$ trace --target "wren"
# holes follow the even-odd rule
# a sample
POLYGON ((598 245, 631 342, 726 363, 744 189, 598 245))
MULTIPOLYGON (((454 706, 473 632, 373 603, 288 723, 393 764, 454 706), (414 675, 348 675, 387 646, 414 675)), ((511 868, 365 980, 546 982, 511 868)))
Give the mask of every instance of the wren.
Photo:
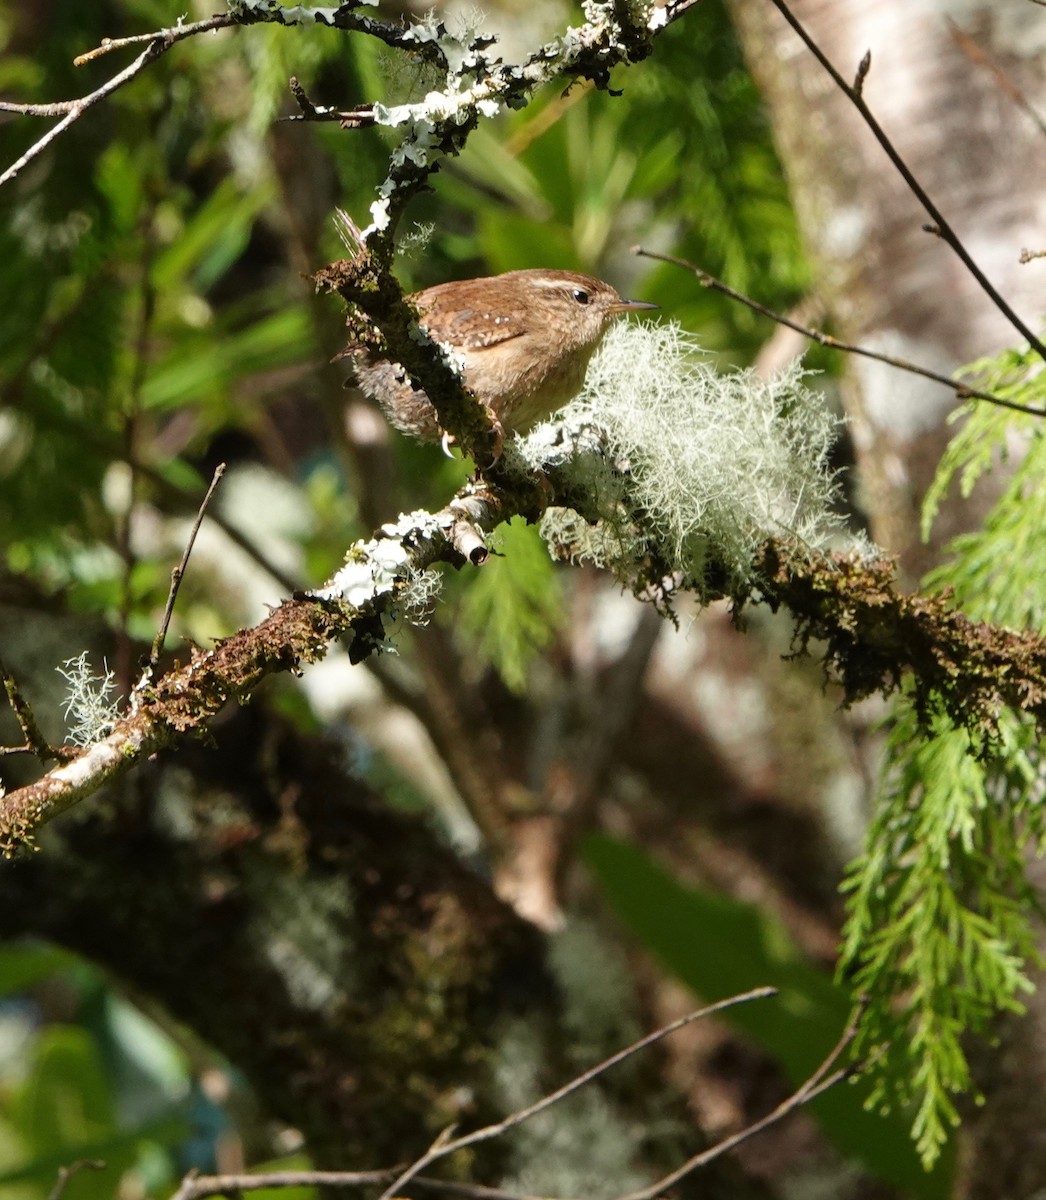
MULTIPOLYGON (((615 317, 625 312, 654 309, 657 305, 623 299, 611 285, 581 274, 560 270, 526 269, 493 276, 439 284, 407 297, 419 310, 421 326, 462 360, 464 384, 492 412, 500 439, 510 432, 524 433, 562 407, 580 392, 591 357, 615 317)), ((378 402, 395 428, 423 440, 438 441, 443 433, 426 392, 413 385, 404 367, 352 345, 341 356, 353 361, 354 377, 347 381, 378 402)))

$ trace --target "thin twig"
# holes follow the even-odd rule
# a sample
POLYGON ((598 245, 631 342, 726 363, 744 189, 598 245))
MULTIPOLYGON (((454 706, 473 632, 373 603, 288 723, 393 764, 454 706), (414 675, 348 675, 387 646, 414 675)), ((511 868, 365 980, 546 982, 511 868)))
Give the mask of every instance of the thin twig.
POLYGON ((59 1200, 72 1176, 84 1169, 98 1171, 107 1168, 107 1162, 100 1160, 78 1160, 59 1168, 56 1180, 48 1196, 48 1200, 59 1200))
POLYGON ((374 114, 372 106, 366 106, 353 110, 340 110, 330 106, 317 105, 313 103, 296 77, 292 76, 288 81, 290 89, 301 111, 279 119, 286 122, 317 121, 339 121, 344 128, 357 128, 374 124, 374 114))
POLYGON ((876 119, 862 96, 860 87, 849 85, 791 10, 785 0, 770 0, 786 21, 857 110, 910 189, 930 216, 940 237, 950 246, 998 309, 1024 338, 1040 357, 1046 360, 1046 346, 1006 301, 975 262, 950 224, 919 182, 876 119))
MULTIPOLYGON (((214 1195, 232 1195, 236 1193, 270 1189, 308 1187, 363 1187, 383 1184, 397 1175, 403 1167, 395 1167, 367 1172, 309 1170, 215 1175, 209 1176, 190 1171, 170 1200, 203 1200, 214 1195)), ((412 1188, 458 1196, 470 1200, 551 1200, 551 1198, 512 1191, 506 1189, 416 1175, 412 1182, 412 1188)))
POLYGON ((959 399, 977 399, 1008 409, 1037 417, 1046 417, 1046 410, 1012 401, 960 382, 948 376, 904 359, 874 351, 865 347, 845 342, 819 330, 804 325, 735 290, 689 261, 673 256, 646 250, 638 246, 633 249, 637 255, 675 265, 692 272, 705 287, 720 293, 823 346, 877 361, 942 384, 954 390, 959 399))
POLYGON ((385 1189, 379 1200, 391 1200, 421 1171, 435 1161, 474 1144, 497 1137, 549 1108, 586 1085, 614 1066, 679 1029, 697 1020, 749 1001, 772 997, 778 993, 773 987, 762 987, 726 999, 691 1013, 655 1031, 615 1054, 535 1103, 510 1115, 503 1120, 458 1138, 440 1137, 426 1153, 420 1157, 385 1189))
POLYGON ((811 1101, 854 1072, 855 1066, 832 1069, 854 1039, 864 1007, 864 1002, 857 1005, 841 1037, 814 1073, 790 1096, 765 1117, 717 1143, 708 1149, 694 1156, 684 1164, 651 1186, 617 1198, 617 1200, 654 1200, 694 1171, 706 1165, 811 1101))
POLYGON ((1040 133, 1046 135, 1046 122, 1024 93, 988 52, 968 34, 951 18, 946 16, 945 19, 953 39, 962 51, 974 64, 987 68, 995 78, 1000 88, 1014 103, 1022 111, 1033 121, 1040 133))
POLYGON ((43 117, 58 116, 68 113, 82 102, 77 98, 76 100, 60 101, 39 104, 0 100, 0 112, 5 112, 28 116, 39 116, 43 117))
POLYGON ((0 186, 16 177, 19 172, 39 155, 89 108, 117 90, 132 79, 147 65, 162 53, 164 48, 157 42, 153 42, 133 63, 113 77, 94 92, 72 103, 65 116, 34 144, 0 176, 0 186))
MULTIPOLYGON (((287 1187, 360 1186, 383 1183, 395 1175, 382 1197, 394 1196, 409 1182, 413 1187, 447 1192, 470 1200, 544 1200, 548 1198, 467 1183, 451 1182, 418 1175, 420 1166, 478 1141, 497 1136, 533 1116, 584 1085, 611 1066, 692 1021, 743 1002, 776 994, 774 988, 762 988, 721 1002, 677 1020, 622 1051, 553 1094, 501 1122, 456 1140, 442 1134, 427 1154, 406 1171, 341 1172, 303 1171, 214 1176, 187 1175, 171 1200, 203 1200, 211 1195, 287 1187)), ((703 1151, 650 1187, 622 1196, 616 1200, 653 1200, 687 1176, 819 1097, 852 1073, 856 1067, 834 1067, 854 1039, 864 1003, 858 1005, 838 1042, 813 1074, 792 1094, 765 1117, 703 1151)))
POLYGON ((174 26, 150 33, 134 35, 114 39, 105 37, 99 46, 92 50, 78 56, 74 60, 74 65, 81 66, 103 55, 126 46, 154 41, 162 38, 167 44, 166 48, 185 38, 216 29, 233 27, 239 23, 234 17, 227 13, 187 24, 180 22, 174 26))
POLYGON ((170 590, 162 620, 151 650, 149 664, 149 674, 153 674, 163 648, 177 596, 185 570, 208 505, 226 469, 224 461, 216 467, 212 480, 201 504, 187 540, 180 562, 172 571, 170 590))
POLYGON ((170 1200, 197 1200, 214 1195, 227 1195, 271 1188, 287 1188, 329 1186, 356 1187, 383 1184, 394 1174, 396 1167, 382 1170, 356 1172, 348 1171, 283 1171, 279 1172, 212 1175, 200 1175, 192 1171, 186 1175, 170 1200))
POLYGON ((110 95, 137 76, 145 67, 158 58, 180 40, 206 30, 230 26, 237 23, 231 16, 224 15, 193 23, 162 30, 155 33, 111 42, 92 54, 105 51, 130 42, 148 40, 148 46, 130 65, 119 72, 93 92, 74 101, 63 101, 54 106, 5 105, 5 111, 28 112, 32 115, 56 115, 64 111, 64 117, 26 151, 19 159, 0 175, 0 186, 16 177, 21 170, 38 156, 62 133, 91 107, 110 95))
MULTIPOLYGON (((290 595, 298 590, 301 581, 294 578, 272 561, 221 513, 217 511, 211 514, 211 519, 218 528, 253 561, 268 574, 290 595)), ((171 482, 158 467, 141 461, 138 465, 139 473, 157 487, 165 496, 180 500, 192 500, 196 497, 189 488, 171 482)), ((99 448, 104 449, 104 445, 99 442, 99 448)))
POLYGON ((37 722, 31 706, 19 688, 15 678, 0 661, 0 678, 12 710, 25 739, 25 745, 18 747, 7 747, 0 749, 0 756, 18 753, 34 753, 43 763, 52 760, 61 761, 71 756, 76 752, 68 748, 57 748, 50 745, 37 722))

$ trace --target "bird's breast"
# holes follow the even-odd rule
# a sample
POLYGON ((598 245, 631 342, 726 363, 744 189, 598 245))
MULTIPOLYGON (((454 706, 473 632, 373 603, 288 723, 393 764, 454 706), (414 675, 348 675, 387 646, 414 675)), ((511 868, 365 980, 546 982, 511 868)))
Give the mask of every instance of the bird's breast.
POLYGON ((592 351, 579 352, 574 347, 569 354, 550 355, 547 347, 533 348, 527 338, 519 338, 488 351, 480 350, 465 353, 466 384, 479 392, 496 413, 506 429, 525 432, 548 417, 576 396, 582 387, 592 351), (474 381, 482 377, 483 387, 478 389, 474 381))

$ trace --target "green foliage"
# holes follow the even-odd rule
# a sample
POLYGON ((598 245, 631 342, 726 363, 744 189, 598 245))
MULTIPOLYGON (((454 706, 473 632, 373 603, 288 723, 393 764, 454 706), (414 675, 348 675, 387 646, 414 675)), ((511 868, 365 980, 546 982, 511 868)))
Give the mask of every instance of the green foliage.
MULTIPOLYGON (((848 994, 826 974, 808 964, 781 924, 751 905, 679 883, 638 849, 603 835, 586 842, 586 858, 615 909, 664 967, 708 1003, 761 986, 777 986, 780 994, 775 998, 733 1007, 725 1015, 730 1022, 774 1058, 796 1088, 810 1076, 832 1049, 847 1024, 848 994)), ((868 1086, 840 1084, 810 1106, 829 1135, 845 1153, 862 1161, 873 1174, 909 1189, 913 1196, 932 1198, 949 1195, 949 1165, 943 1162, 929 1175, 922 1170, 907 1135, 906 1123, 896 1115, 886 1121, 867 1111, 868 1086)))
POLYGON ((459 640, 468 654, 493 667, 510 690, 522 693, 527 683, 529 666, 535 655, 549 645, 562 618, 563 609, 561 592, 554 566, 537 531, 517 519, 499 530, 500 550, 485 566, 464 594, 457 617, 459 640))
POLYGON ((6 1007, 0 1026, 0 1195, 6 1200, 41 1200, 51 1192, 59 1169, 81 1159, 104 1160, 105 1170, 78 1172, 70 1181, 65 1193, 72 1200, 106 1200, 119 1190, 121 1180, 131 1172, 137 1187, 168 1188, 174 1175, 173 1150, 184 1144, 189 1132, 183 1099, 187 1091, 186 1062, 166 1036, 152 1023, 109 993, 98 973, 72 956, 48 946, 29 943, 0 947, 0 995, 33 988, 63 998, 68 1014, 64 1021, 40 1023, 39 1016, 31 1017, 24 999, 25 1027, 18 1020, 19 1006, 6 1007), (17 1067, 12 1070, 11 1038, 24 1043, 17 1067))
MULTIPOLYGON (((867 848, 848 873, 849 913, 842 967, 857 994, 870 998, 857 1045, 874 1083, 873 1104, 916 1106, 913 1137, 926 1164, 935 1161, 958 1119, 954 1097, 971 1086, 963 1039, 969 1030, 983 1031, 996 1013, 1021 1011, 1021 996, 1032 988, 1024 969, 1038 958, 1031 920, 1039 902, 1025 875, 1025 854, 1041 849, 1046 832, 1037 730, 1017 713, 1001 713, 997 742, 983 744, 938 715, 928 732, 910 702, 902 698, 891 717, 883 794, 867 837, 867 848)), ((924 528, 928 529, 948 488, 957 480, 964 497, 1001 461, 1009 459, 1005 486, 981 529, 954 539, 947 562, 925 581, 931 590, 950 589, 957 607, 975 619, 1046 634, 1046 529, 1041 497, 1046 489, 1046 430, 1041 421, 984 405, 963 408, 964 422, 944 456, 926 502, 924 528)), ((970 367, 980 386, 1025 403, 1044 404, 1046 383, 1033 353, 1010 351, 970 367)))
POLYGON ((575 86, 564 94, 552 88, 522 111, 476 131, 461 157, 449 164, 438 191, 457 211, 451 221, 439 221, 434 254, 445 255, 459 275, 470 262, 497 271, 541 264, 629 278, 649 269, 649 277, 626 288, 661 304, 711 348, 741 363, 750 359, 769 332, 767 324, 738 305, 701 287, 697 280, 675 267, 640 265, 625 257, 630 244, 673 245, 676 251, 772 305, 789 305, 807 286, 807 268, 786 186, 772 143, 761 98, 744 64, 737 40, 720 0, 705 0, 699 36, 682 21, 659 37, 656 55, 618 78, 622 97, 575 86), (460 213, 472 218, 462 229, 460 213))
MULTIPOLYGON (((272 143, 272 115, 291 104, 286 77, 295 72, 310 89, 325 69, 332 85, 356 91, 356 39, 320 30, 311 38, 259 27, 250 38, 206 37, 177 48, 79 122, 35 166, 6 187, 0 227, 0 367, 6 409, 0 418, 0 562, 49 594, 64 590, 72 607, 100 614, 148 641, 155 629, 176 552, 165 537, 136 537, 130 557, 121 544, 130 504, 139 531, 167 513, 180 517, 206 486, 197 465, 217 439, 274 439, 266 407, 286 400, 292 380, 310 379, 333 352, 320 344, 324 317, 337 329, 338 313, 310 309, 286 225, 294 166, 282 175, 272 143), (135 462, 132 498, 122 464, 135 462)), ((169 5, 136 0, 66 9, 25 56, 26 28, 17 17, 0 21, 5 83, 28 100, 77 95, 112 68, 117 55, 72 72, 71 59, 114 32, 156 28, 174 20, 169 5)), ((5 121, 5 165, 42 130, 30 119, 5 121)), ((359 175, 352 183, 361 204, 372 184, 359 175)), ((304 248, 310 266, 321 265, 315 251, 304 248)), ((326 211, 314 214, 317 240, 326 211)))

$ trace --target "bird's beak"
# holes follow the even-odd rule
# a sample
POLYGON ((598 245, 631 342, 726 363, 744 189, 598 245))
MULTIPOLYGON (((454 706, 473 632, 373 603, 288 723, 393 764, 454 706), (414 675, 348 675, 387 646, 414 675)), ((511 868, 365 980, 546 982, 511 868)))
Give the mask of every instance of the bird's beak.
POLYGON ((659 309, 660 306, 656 304, 624 299, 620 299, 610 305, 610 310, 612 314, 617 314, 627 312, 653 310, 659 309))

